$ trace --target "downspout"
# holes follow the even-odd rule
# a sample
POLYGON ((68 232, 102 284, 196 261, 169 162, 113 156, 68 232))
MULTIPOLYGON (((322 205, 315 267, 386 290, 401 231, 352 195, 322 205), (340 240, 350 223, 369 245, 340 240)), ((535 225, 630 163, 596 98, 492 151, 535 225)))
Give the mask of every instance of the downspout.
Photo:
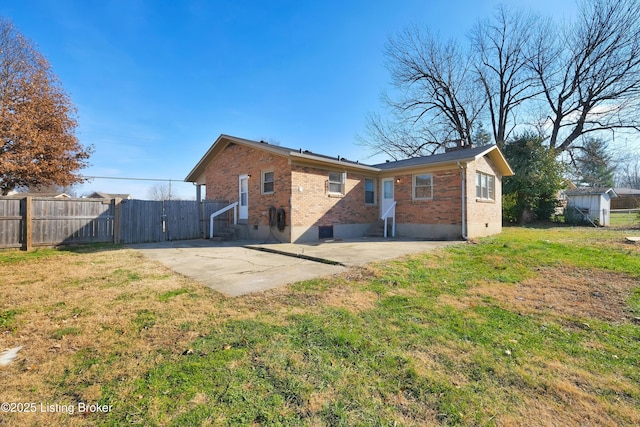
POLYGON ((462 185, 461 184, 462 190, 462 237, 464 240, 468 240, 467 231, 466 208, 466 165, 462 165, 459 160, 456 165, 461 169, 462 185))

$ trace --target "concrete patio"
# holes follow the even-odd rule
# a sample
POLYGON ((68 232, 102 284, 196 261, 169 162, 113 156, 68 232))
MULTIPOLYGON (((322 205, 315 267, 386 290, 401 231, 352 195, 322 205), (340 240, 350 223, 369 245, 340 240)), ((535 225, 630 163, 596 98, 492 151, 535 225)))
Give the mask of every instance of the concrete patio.
POLYGON ((462 243, 458 241, 425 241, 394 239, 363 238, 359 239, 325 241, 311 244, 299 244, 246 241, 216 242, 209 240, 190 240, 130 245, 131 248, 141 252, 150 259, 160 262, 178 273, 200 282, 214 290, 229 296, 237 296, 266 290, 297 282, 340 273, 351 267, 363 265, 372 262, 397 258, 409 254, 431 251, 442 247, 462 243))

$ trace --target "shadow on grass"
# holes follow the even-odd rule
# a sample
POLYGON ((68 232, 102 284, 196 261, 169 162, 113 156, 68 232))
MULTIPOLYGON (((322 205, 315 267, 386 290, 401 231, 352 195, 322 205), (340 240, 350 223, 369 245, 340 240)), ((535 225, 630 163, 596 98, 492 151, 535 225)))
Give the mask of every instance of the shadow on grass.
POLYGON ((509 223, 502 224, 505 229, 516 229, 520 228, 529 229, 538 229, 542 230, 571 228, 588 229, 601 230, 601 229, 621 231, 622 230, 640 230, 640 222, 625 224, 614 224, 604 227, 595 227, 589 223, 585 223, 573 224, 565 223, 560 220, 558 222, 552 221, 537 221, 525 224, 509 223))
POLYGON ((102 243, 91 243, 89 244, 76 244, 60 246, 56 247, 57 250, 63 252, 69 252, 81 254, 89 253, 93 253, 113 251, 120 250, 124 248, 124 244, 102 243))
POLYGON ((503 224, 503 228, 516 229, 528 228, 533 229, 546 229, 567 228, 574 227, 574 225, 563 223, 565 222, 543 221, 537 221, 525 224, 511 223, 507 223, 503 224))

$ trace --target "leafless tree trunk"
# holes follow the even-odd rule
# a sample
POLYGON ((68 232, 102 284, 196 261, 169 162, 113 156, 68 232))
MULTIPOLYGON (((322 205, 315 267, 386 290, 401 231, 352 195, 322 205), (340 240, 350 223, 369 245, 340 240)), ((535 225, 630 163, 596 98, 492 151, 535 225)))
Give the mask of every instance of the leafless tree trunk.
POLYGON ((640 8, 635 0, 586 0, 581 2, 578 21, 564 32, 554 31, 550 25, 539 27, 536 32, 536 50, 531 62, 531 68, 536 74, 542 87, 544 98, 550 109, 548 119, 551 125, 549 144, 551 148, 560 151, 568 150, 581 135, 602 130, 640 129, 640 8))
POLYGON ((474 61, 478 79, 484 91, 487 101, 494 139, 499 147, 503 148, 505 141, 517 123, 514 116, 519 106, 540 93, 535 76, 528 67, 530 60, 530 29, 536 26, 537 17, 520 11, 511 12, 504 6, 498 6, 494 19, 478 22, 470 34, 471 43, 476 56, 474 61))
POLYGON ((453 41, 443 42, 428 32, 412 26, 390 40, 385 52, 395 91, 383 101, 391 113, 391 120, 370 115, 367 131, 371 138, 362 144, 397 159, 429 154, 454 143, 467 146, 472 144, 474 134, 485 119, 490 120, 494 139, 501 147, 517 125, 531 125, 539 116, 544 119, 532 125, 547 138, 549 148, 560 154, 580 146, 581 136, 603 131, 614 133, 640 130, 640 9, 637 0, 578 0, 580 5, 577 21, 566 25, 503 7, 498 8, 494 19, 479 22, 470 34, 471 51, 466 51, 453 41))
POLYGON ((416 27, 407 29, 389 40, 386 50, 387 65, 392 77, 393 84, 399 95, 397 100, 386 96, 384 101, 397 120, 384 122, 376 116, 369 116, 368 131, 373 141, 363 143, 379 152, 384 152, 395 158, 415 157, 432 153, 440 149, 454 145, 467 146, 472 145, 472 133, 484 106, 484 101, 480 91, 475 83, 473 67, 468 54, 462 51, 459 45, 452 41, 444 43, 416 27))

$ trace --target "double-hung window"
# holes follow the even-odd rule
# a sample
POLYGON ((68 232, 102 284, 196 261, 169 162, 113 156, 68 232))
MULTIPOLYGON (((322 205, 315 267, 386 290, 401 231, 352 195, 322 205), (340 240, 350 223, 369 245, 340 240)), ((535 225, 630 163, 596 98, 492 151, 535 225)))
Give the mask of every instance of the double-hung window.
POLYGON ((346 172, 340 173, 342 172, 329 172, 328 187, 328 192, 331 193, 344 195, 344 188, 346 180, 346 172))
POLYGON ((495 200, 495 177, 491 175, 480 172, 476 172, 476 198, 483 200, 495 200))
POLYGON ((433 198, 433 180, 431 174, 421 174, 413 176, 413 200, 427 200, 433 198))
POLYGON ((274 193, 274 172, 272 171, 263 171, 261 175, 262 175, 262 194, 270 194, 274 193))
POLYGON ((374 179, 369 178, 365 178, 364 182, 365 184, 365 204, 375 204, 375 183, 374 179))

